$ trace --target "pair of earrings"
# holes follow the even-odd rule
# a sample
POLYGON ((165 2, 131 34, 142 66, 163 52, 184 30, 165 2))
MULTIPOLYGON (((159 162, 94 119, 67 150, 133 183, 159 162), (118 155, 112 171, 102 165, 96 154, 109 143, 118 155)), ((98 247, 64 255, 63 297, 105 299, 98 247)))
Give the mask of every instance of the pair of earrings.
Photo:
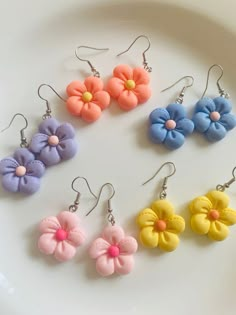
MULTIPOLYGON (((140 212, 137 218, 137 223, 140 228, 140 232, 139 237, 142 244, 149 248, 161 247, 160 248, 165 251, 172 251, 176 249, 179 243, 179 234, 185 230, 185 221, 183 217, 175 214, 173 204, 166 200, 167 194, 167 182, 168 178, 174 175, 176 171, 174 163, 170 162, 165 162, 151 178, 144 183, 145 184, 152 180, 161 171, 164 166, 169 165, 173 166, 173 172, 169 175, 165 177, 162 186, 162 190, 159 197, 159 200, 155 200, 151 205, 151 207, 145 209, 140 212)), ((229 196, 223 192, 236 180, 235 174, 236 166, 232 171, 233 178, 223 185, 217 185, 216 189, 209 192, 204 196, 197 197, 189 204, 189 208, 191 216, 191 227, 194 232, 201 235, 208 235, 211 240, 218 241, 222 241, 228 236, 229 232, 228 226, 236 224, 236 211, 229 207, 229 196)))
POLYGON ((169 87, 163 90, 163 92, 171 88, 185 78, 191 78, 192 82, 191 84, 184 86, 175 102, 175 103, 170 104, 165 108, 158 108, 151 112, 149 119, 150 123, 149 131, 150 139, 155 143, 161 143, 170 149, 177 149, 183 145, 186 137, 192 133, 194 129, 203 134, 211 142, 219 141, 225 137, 227 132, 236 126, 236 116, 230 113, 232 109, 232 106, 229 100, 229 94, 224 91, 219 82, 223 75, 223 68, 219 65, 214 64, 208 70, 206 87, 200 100, 195 104, 195 112, 191 120, 186 117, 186 112, 182 104, 186 89, 192 86, 194 82, 194 78, 191 76, 186 76, 182 78, 169 87), (217 67, 221 70, 221 74, 217 81, 217 85, 220 96, 214 98, 204 97, 208 87, 210 71, 215 67, 217 67))
POLYGON ((111 183, 106 183, 101 188, 98 197, 93 193, 86 178, 78 176, 72 182, 71 187, 77 194, 74 203, 70 205, 67 211, 60 212, 57 216, 50 216, 41 221, 39 228, 41 235, 38 241, 38 247, 41 252, 47 255, 53 255, 59 261, 64 262, 72 259, 75 255, 78 247, 84 243, 86 238, 84 231, 80 226, 79 218, 75 213, 78 209, 81 194, 75 187, 75 182, 79 179, 83 179, 85 182, 91 195, 97 200, 94 206, 86 215, 87 216, 97 207, 104 187, 109 186, 112 188, 112 193, 108 200, 107 207, 107 218, 109 225, 102 231, 101 236, 93 241, 89 250, 89 256, 96 261, 96 269, 99 274, 103 276, 108 276, 114 273, 117 273, 123 275, 130 273, 134 265, 134 260, 133 255, 137 250, 137 242, 132 236, 126 236, 123 229, 115 224, 115 219, 113 214, 113 210, 111 206, 111 200, 115 194, 115 189, 111 183))

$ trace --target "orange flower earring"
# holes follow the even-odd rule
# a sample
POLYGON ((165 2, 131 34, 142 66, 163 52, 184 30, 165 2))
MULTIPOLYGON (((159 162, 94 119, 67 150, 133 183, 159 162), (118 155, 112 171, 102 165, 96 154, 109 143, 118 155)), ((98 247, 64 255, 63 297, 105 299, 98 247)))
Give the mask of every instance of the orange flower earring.
POLYGON ((128 111, 138 106, 137 105, 145 103, 151 96, 151 90, 149 86, 150 78, 149 73, 153 70, 148 65, 145 54, 149 49, 151 44, 149 38, 144 35, 140 35, 134 40, 127 50, 118 54, 117 57, 125 53, 130 50, 130 49, 139 38, 145 38, 148 42, 148 46, 144 52, 142 53, 143 57, 143 68, 139 67, 132 68, 128 65, 121 64, 115 67, 113 71, 113 76, 108 82, 107 86, 107 90, 112 98, 116 99, 121 109, 128 111))
POLYGON ((78 55, 78 50, 81 48, 86 48, 95 50, 102 51, 108 50, 108 48, 103 49, 95 48, 87 46, 80 46, 76 48, 75 53, 76 57, 81 61, 87 62, 93 74, 93 75, 86 78, 84 82, 79 81, 77 80, 72 82, 68 85, 66 90, 68 97, 67 102, 66 100, 67 109, 72 115, 80 117, 87 122, 93 122, 97 120, 101 115, 102 110, 108 107, 110 103, 110 96, 108 92, 104 90, 104 86, 103 82, 100 78, 100 74, 92 64, 89 60, 83 59, 78 55))

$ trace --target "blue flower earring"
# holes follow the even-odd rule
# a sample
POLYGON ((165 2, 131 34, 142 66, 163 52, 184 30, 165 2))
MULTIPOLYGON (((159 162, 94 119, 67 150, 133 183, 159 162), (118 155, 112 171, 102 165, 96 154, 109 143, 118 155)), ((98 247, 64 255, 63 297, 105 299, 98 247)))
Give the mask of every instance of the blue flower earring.
POLYGON ((194 82, 194 78, 191 76, 184 76, 172 85, 160 92, 163 92, 173 87, 177 84, 184 79, 188 78, 192 79, 192 83, 183 87, 178 97, 175 102, 170 104, 165 108, 158 108, 152 111, 149 117, 150 122, 149 133, 150 138, 152 142, 159 144, 163 143, 168 149, 176 149, 180 147, 184 144, 185 137, 191 134, 194 129, 194 125, 192 121, 186 117, 186 111, 182 104, 186 89, 192 86, 194 82))
POLYGON ((229 94, 224 91, 219 82, 223 75, 223 70, 222 66, 214 64, 208 70, 206 87, 200 100, 196 104, 195 109, 195 113, 192 120, 193 120, 195 126, 195 130, 199 132, 204 134, 207 139, 212 142, 218 141, 223 139, 226 135, 229 130, 233 129, 236 125, 236 116, 230 113, 232 109, 231 101, 230 103, 229 98, 229 94), (217 67, 221 70, 221 74, 216 83, 219 91, 220 96, 214 98, 204 97, 208 87, 210 71, 215 67, 217 67))

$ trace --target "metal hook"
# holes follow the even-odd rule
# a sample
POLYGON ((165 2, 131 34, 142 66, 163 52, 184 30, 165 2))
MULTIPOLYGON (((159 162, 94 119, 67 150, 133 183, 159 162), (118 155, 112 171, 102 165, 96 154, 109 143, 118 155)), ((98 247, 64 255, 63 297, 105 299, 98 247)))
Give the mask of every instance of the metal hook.
POLYGON ((91 63, 88 59, 82 59, 80 56, 79 58, 78 51, 81 47, 82 48, 90 49, 100 51, 106 51, 110 49, 108 48, 98 48, 87 46, 81 45, 83 46, 80 46, 76 47, 75 52, 76 57, 81 61, 87 62, 94 76, 100 78, 100 74, 96 69, 91 63))
POLYGON ((13 122, 16 117, 16 116, 20 116, 24 118, 25 122, 25 127, 20 130, 21 142, 20 146, 23 148, 28 147, 28 143, 26 138, 25 135, 24 131, 27 129, 28 125, 28 121, 26 117, 22 114, 20 113, 16 113, 11 120, 8 126, 0 131, 0 132, 4 132, 6 130, 11 126, 13 122))
POLYGON ((165 162, 156 172, 153 176, 142 184, 143 185, 147 184, 149 182, 155 178, 158 173, 162 170, 164 166, 168 165, 172 165, 173 166, 173 170, 172 173, 167 176, 165 176, 163 182, 162 187, 162 191, 160 193, 160 199, 165 199, 167 196, 167 191, 166 193, 167 187, 167 181, 169 177, 173 176, 176 172, 176 168, 174 163, 172 162, 165 162))
POLYGON ((210 74, 211 70, 215 67, 217 67, 221 70, 221 74, 217 80, 217 82, 216 82, 220 96, 227 98, 228 98, 231 96, 227 93, 225 93, 225 90, 221 87, 220 82, 221 78, 223 77, 224 71, 222 66, 218 64, 215 64, 211 66, 208 71, 207 76, 207 80, 205 89, 201 97, 202 98, 204 97, 208 88, 210 74))
POLYGON ((51 115, 52 111, 48 100, 41 96, 40 91, 43 86, 46 86, 50 88, 62 101, 66 102, 66 100, 61 96, 57 93, 57 92, 51 85, 43 83, 44 84, 41 84, 38 88, 38 94, 39 98, 40 98, 46 102, 46 108, 47 106, 46 112, 42 117, 44 120, 52 117, 51 115))
POLYGON ((87 216, 96 208, 98 204, 101 197, 102 192, 104 188, 104 187, 109 185, 112 189, 113 191, 111 195, 108 199, 107 201, 108 203, 108 207, 107 209, 108 213, 108 217, 107 217, 109 222, 113 225, 115 224, 115 219, 112 213, 113 211, 111 207, 111 200, 114 196, 115 194, 115 190, 114 186, 110 183, 104 183, 101 188, 98 196, 97 199, 96 203, 93 207, 86 215, 87 216))
POLYGON ((152 72, 152 68, 148 66, 148 61, 147 63, 146 55, 145 55, 148 50, 150 49, 151 45, 150 39, 145 35, 139 35, 139 36, 135 38, 135 39, 128 48, 124 51, 118 54, 117 57, 120 56, 125 53, 129 51, 132 46, 134 45, 137 40, 141 38, 145 38, 148 42, 148 47, 144 50, 142 54, 143 58, 143 63, 144 69, 148 72, 152 72))
POLYGON ((235 171, 236 173, 236 167, 234 167, 232 171, 232 174, 233 178, 224 184, 222 185, 220 184, 216 186, 216 190, 221 191, 221 192, 225 191, 225 189, 230 187, 230 185, 236 181, 236 176, 235 171))
POLYGON ((176 85, 183 80, 187 78, 188 78, 192 79, 192 83, 188 85, 185 85, 182 89, 178 97, 175 102, 181 104, 183 103, 183 99, 185 94, 186 89, 193 86, 194 82, 194 77, 190 75, 186 75, 188 76, 184 76, 177 81, 175 83, 168 87, 162 90, 161 93, 166 91, 170 89, 176 85))
POLYGON ((97 199, 97 196, 93 193, 89 184, 86 178, 85 177, 77 176, 78 177, 74 178, 71 184, 71 186, 72 190, 76 192, 77 194, 76 198, 74 202, 74 204, 69 206, 69 211, 71 212, 75 212, 78 208, 79 202, 81 195, 81 193, 77 190, 75 189, 74 185, 76 181, 76 180, 81 179, 83 179, 85 182, 87 186, 89 191, 91 194, 92 195, 97 199))

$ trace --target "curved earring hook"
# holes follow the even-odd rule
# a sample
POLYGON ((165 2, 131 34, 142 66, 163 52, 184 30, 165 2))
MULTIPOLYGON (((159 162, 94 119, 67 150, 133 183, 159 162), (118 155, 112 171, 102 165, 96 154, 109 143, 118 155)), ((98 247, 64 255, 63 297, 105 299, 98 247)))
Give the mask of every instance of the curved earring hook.
POLYGON ((25 135, 24 131, 27 129, 28 125, 28 121, 26 117, 22 114, 20 113, 16 113, 12 118, 8 126, 0 131, 1 133, 10 128, 13 122, 17 116, 20 116, 24 118, 25 122, 25 127, 20 130, 21 142, 20 146, 23 148, 28 146, 28 143, 26 138, 25 135))
POLYGON ((151 72, 152 70, 152 68, 148 66, 148 63, 146 57, 146 52, 150 49, 151 45, 150 39, 145 35, 139 35, 139 36, 134 39, 134 40, 126 50, 118 54, 117 57, 122 55, 123 54, 124 54, 130 50, 132 46, 136 43, 137 40, 141 38, 145 38, 146 39, 148 43, 148 47, 142 52, 143 60, 143 64, 144 68, 147 72, 151 72))
POLYGON ((62 101, 66 102, 66 101, 63 97, 58 94, 58 93, 51 85, 43 83, 44 84, 41 84, 38 88, 38 94, 39 98, 45 101, 46 103, 46 108, 47 106, 46 113, 41 117, 44 119, 50 118, 52 117, 51 115, 52 111, 50 105, 49 106, 49 101, 43 97, 42 96, 40 93, 41 88, 45 86, 50 88, 62 101))
POLYGON ((233 175, 232 179, 227 182, 226 183, 222 185, 220 184, 216 186, 216 190, 221 191, 221 192, 225 191, 225 189, 230 187, 230 185, 236 181, 236 176, 235 171, 236 173, 236 167, 234 167, 232 171, 232 177, 233 175))
POLYGON ((81 47, 82 48, 90 49, 98 51, 107 51, 110 49, 108 48, 98 48, 87 46, 82 45, 77 47, 76 46, 75 53, 76 56, 80 61, 87 62, 94 76, 100 78, 100 74, 88 59, 82 59, 80 56, 79 58, 78 51, 81 47))

